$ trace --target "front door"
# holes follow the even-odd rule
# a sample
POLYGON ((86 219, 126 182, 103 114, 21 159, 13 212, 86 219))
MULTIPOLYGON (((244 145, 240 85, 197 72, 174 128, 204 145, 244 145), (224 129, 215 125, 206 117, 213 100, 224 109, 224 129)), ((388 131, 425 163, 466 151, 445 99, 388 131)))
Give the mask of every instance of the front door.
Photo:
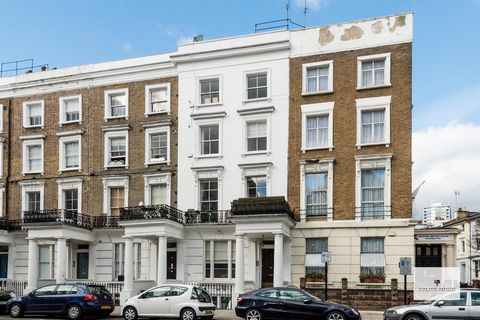
POLYGON ((272 287, 273 285, 273 281, 274 259, 274 249, 264 249, 266 248, 262 249, 262 287, 272 287))
POLYGON ((89 253, 87 252, 77 252, 77 279, 88 279, 89 257, 89 253))
POLYGON ((167 279, 171 279, 175 280, 177 276, 176 274, 177 258, 177 252, 175 251, 171 251, 167 252, 167 279))

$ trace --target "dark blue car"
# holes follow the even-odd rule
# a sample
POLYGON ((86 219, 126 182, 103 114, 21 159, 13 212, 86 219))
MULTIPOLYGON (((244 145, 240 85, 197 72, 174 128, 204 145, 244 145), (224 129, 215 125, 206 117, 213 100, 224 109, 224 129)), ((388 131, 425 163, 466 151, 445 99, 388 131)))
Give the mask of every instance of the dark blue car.
POLYGON ((268 288, 253 291, 239 296, 235 310, 237 316, 249 320, 279 319, 292 320, 362 320, 358 311, 350 306, 323 301, 316 297, 304 291, 294 288, 281 288, 268 288))
POLYGON ((89 316, 97 318, 108 316, 114 309, 112 295, 105 287, 96 285, 76 284, 61 284, 57 285, 50 285, 39 288, 33 291, 27 295, 13 298, 7 303, 7 313, 14 318, 18 318, 27 315, 38 315, 65 316, 69 319, 79 319, 85 316, 89 316))

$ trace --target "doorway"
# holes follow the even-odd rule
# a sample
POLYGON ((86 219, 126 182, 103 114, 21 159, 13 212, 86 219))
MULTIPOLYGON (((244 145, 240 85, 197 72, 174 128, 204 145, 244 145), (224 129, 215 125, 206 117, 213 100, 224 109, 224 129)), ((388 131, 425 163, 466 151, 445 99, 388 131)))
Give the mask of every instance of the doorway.
POLYGON ((263 248, 262 251, 262 286, 263 288, 268 287, 272 287, 273 285, 273 281, 274 259, 274 249, 272 248, 263 248))
POLYGON ((416 256, 415 267, 442 267, 442 245, 416 245, 416 256))
POLYGON ((77 252, 77 269, 76 267, 77 273, 77 279, 88 279, 89 256, 89 252, 77 252))
POLYGON ((177 271, 176 273, 177 265, 177 252, 175 251, 168 251, 167 254, 167 279, 171 279, 175 280, 177 276, 177 271))

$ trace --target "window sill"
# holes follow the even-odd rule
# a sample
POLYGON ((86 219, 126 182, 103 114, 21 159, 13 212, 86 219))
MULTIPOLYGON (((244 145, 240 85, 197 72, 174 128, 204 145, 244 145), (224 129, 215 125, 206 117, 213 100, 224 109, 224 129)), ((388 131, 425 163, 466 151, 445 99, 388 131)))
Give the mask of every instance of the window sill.
POLYGON ((322 95, 326 95, 331 94, 335 91, 331 90, 329 90, 327 91, 310 92, 302 92, 301 95, 304 96, 309 96, 322 95))
POLYGON ((59 126, 62 127, 63 125, 76 124, 82 124, 82 121, 81 120, 77 120, 77 121, 59 122, 59 126))
POLYGON ((264 98, 248 99, 243 100, 242 103, 243 104, 258 102, 266 101, 269 102, 271 101, 271 98, 269 97, 264 97, 264 98))
POLYGON ((151 161, 144 163, 145 167, 147 167, 151 165, 156 165, 163 164, 170 165, 170 161, 168 160, 164 161, 151 161))
POLYGON ((223 155, 221 154, 210 154, 206 155, 197 155, 193 157, 196 159, 202 159, 215 158, 222 159, 223 157, 223 155))
POLYGON ((384 88, 391 87, 391 84, 389 83, 387 84, 377 85, 365 87, 357 87, 356 89, 360 91, 362 90, 375 89, 380 88, 384 88))
POLYGON ((198 107, 204 107, 219 106, 223 105, 223 103, 222 102, 217 102, 219 103, 202 104, 195 105, 198 107))
POLYGON ((124 119, 128 120, 128 116, 117 116, 115 117, 107 117, 103 118, 106 120, 104 121, 119 119, 124 119))
POLYGON ((309 151, 324 150, 333 151, 334 147, 333 145, 329 146, 318 147, 310 148, 302 148, 302 153, 305 153, 309 151))
POLYGON ((162 115, 170 115, 171 113, 171 111, 169 110, 165 111, 159 112, 153 112, 145 113, 145 118, 147 118, 151 116, 162 115))
POLYGON ((374 143, 367 143, 357 144, 356 147, 357 149, 361 149, 363 147, 377 146, 381 146, 390 147, 390 142, 376 142, 374 143))
POLYGON ((39 174, 44 175, 44 171, 32 171, 28 172, 22 172, 22 174, 23 176, 31 174, 39 174))
POLYGON ((23 127, 26 129, 33 128, 39 128, 43 129, 44 127, 43 123, 42 125, 27 126, 24 125, 23 127))
POLYGON ((81 168, 79 167, 75 168, 63 168, 59 169, 60 174, 61 173, 63 172, 67 172, 76 171, 81 172, 81 168))
POLYGON ((106 169, 117 168, 123 168, 128 169, 128 165, 107 165, 103 167, 106 169))
POLYGON ((246 156, 257 155, 269 155, 272 153, 268 150, 264 150, 260 151, 255 151, 242 153, 243 158, 244 157, 246 156))

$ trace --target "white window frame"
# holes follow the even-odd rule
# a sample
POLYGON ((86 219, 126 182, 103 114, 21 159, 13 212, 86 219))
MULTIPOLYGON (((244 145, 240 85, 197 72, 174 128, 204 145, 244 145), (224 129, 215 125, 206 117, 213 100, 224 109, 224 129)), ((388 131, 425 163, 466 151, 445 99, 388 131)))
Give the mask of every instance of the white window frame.
POLYGON ((365 89, 385 87, 391 86, 391 53, 382 53, 380 54, 371 55, 365 56, 361 56, 357 57, 357 90, 361 90, 365 89), (384 84, 378 85, 374 85, 363 87, 362 85, 363 81, 362 68, 362 63, 374 60, 381 60, 385 58, 384 77, 384 84))
POLYGON ((160 84, 146 85, 145 88, 145 116, 148 117, 149 115, 164 114, 170 114, 171 112, 171 87, 170 83, 162 83, 160 84), (168 89, 167 90, 167 110, 159 112, 153 112, 151 109, 151 93, 150 95, 151 90, 156 89, 162 89, 164 88, 168 89))
POLYGON ((223 150, 222 146, 223 136, 223 118, 217 118, 215 119, 211 119, 195 120, 196 135, 195 144, 195 158, 214 158, 212 157, 223 158, 223 150), (219 129, 219 149, 217 154, 201 154, 201 127, 209 125, 218 125, 219 129))
POLYGON ((5 197, 5 187, 3 183, 0 183, 0 217, 5 217, 4 199, 5 197))
POLYGON ((3 177, 4 169, 3 170, 4 160, 3 158, 4 152, 3 150, 4 144, 5 139, 0 137, 0 177, 3 177))
POLYGON ((23 102, 23 127, 26 128, 35 128, 39 127, 43 128, 44 127, 45 119, 45 104, 44 100, 37 100, 33 101, 27 101, 23 102), (41 124, 37 125, 30 125, 29 122, 29 116, 28 107, 31 105, 37 105, 35 104, 40 104, 42 109, 41 124))
POLYGON ((222 187, 223 167, 216 168, 196 169, 192 168, 194 175, 194 183, 195 205, 195 209, 200 211, 200 181, 207 179, 217 179, 218 195, 217 202, 218 200, 218 209, 219 211, 223 210, 223 192, 222 187))
POLYGON ((40 210, 44 210, 44 188, 45 184, 44 181, 20 181, 19 183, 20 187, 21 185, 22 191, 21 216, 23 220, 23 212, 27 211, 28 205, 27 192, 40 192, 40 210))
POLYGON ((257 70, 251 70, 244 72, 244 78, 243 103, 245 103, 259 101, 271 100, 271 70, 269 69, 261 69, 257 70), (256 75, 260 75, 258 74, 266 74, 267 80, 267 96, 265 97, 260 98, 248 99, 248 76, 256 75))
POLYGON ((112 280, 114 281, 118 281, 115 277, 115 263, 115 259, 116 251, 118 251, 119 262, 119 266, 118 275, 124 275, 124 259, 125 243, 123 242, 114 242, 112 245, 112 280), (118 249, 116 249, 116 248, 118 244, 118 249))
POLYGON ((250 116, 246 116, 242 117, 242 128, 243 134, 242 149, 243 151, 242 156, 254 155, 259 154, 264 154, 271 155, 271 115, 269 112, 268 114, 260 115, 258 114, 250 116), (261 121, 266 121, 266 129, 267 137, 266 150, 252 151, 248 151, 247 133, 248 123, 254 122, 258 122, 261 121))
POLYGON ((59 172, 70 171, 79 171, 80 173, 82 166, 82 152, 81 135, 75 135, 73 136, 68 136, 60 137, 59 140, 59 172), (78 163, 79 163, 78 167, 71 168, 67 168, 66 165, 66 157, 65 150, 66 152, 65 144, 70 143, 72 142, 78 142, 79 148, 79 159, 78 163))
POLYGON ((31 174, 44 174, 44 139, 30 139, 22 141, 23 147, 23 153, 22 157, 23 161, 22 171, 22 175, 31 174), (42 157, 41 162, 41 170, 33 171, 29 171, 28 168, 28 147, 30 146, 34 146, 36 145, 40 145, 41 147, 41 153, 42 157))
POLYGON ((2 104, 0 104, 0 133, 3 132, 3 122, 4 114, 3 116, 4 110, 4 105, 2 104))
POLYGON ((166 185, 167 199, 167 205, 171 205, 171 173, 163 173, 159 174, 148 174, 144 175, 144 205, 151 205, 151 185, 166 185))
POLYGON ((36 262, 38 266, 38 279, 44 280, 47 279, 53 279, 55 276, 55 261, 56 257, 55 252, 56 254, 55 245, 53 244, 49 244, 43 243, 38 245, 38 261, 36 262), (47 278, 41 278, 40 275, 40 247, 48 247, 49 249, 49 277, 47 278))
MULTIPOLYGON (((362 178, 362 170, 377 169, 385 169, 384 178, 384 207, 391 207, 391 162, 392 154, 381 154, 379 155, 369 155, 355 156, 356 166, 355 196, 355 208, 361 208, 362 204, 362 184, 361 186, 362 178)), ((389 209, 385 214, 385 220, 390 220, 392 212, 389 209)), ((361 215, 356 215, 355 220, 358 221, 362 221, 361 215)), ((371 219, 366 221, 372 221, 371 219)))
POLYGON ((82 95, 75 95, 71 96, 59 97, 59 122, 60 126, 65 125, 63 124, 78 123, 82 123, 82 95), (67 121, 66 118, 65 102, 71 100, 75 100, 76 98, 79 102, 79 119, 77 120, 71 121, 67 121))
POLYGON ((385 245, 386 239, 386 237, 378 236, 362 236, 364 237, 360 237, 360 274, 362 268, 383 268, 384 272, 383 271, 384 276, 386 274, 385 251, 386 243, 385 245), (362 252, 362 241, 365 239, 370 239, 373 238, 383 239, 383 252, 381 253, 372 253, 362 252), (377 259, 382 261, 381 265, 380 263, 376 265, 368 265, 365 261, 365 259, 370 256, 377 256, 377 259))
POLYGON ((333 209, 333 176, 334 158, 324 158, 315 163, 309 163, 305 161, 300 161, 300 218, 301 222, 306 222, 307 218, 306 213, 306 174, 311 173, 327 173, 327 221, 333 221, 333 212, 329 209, 333 209))
MULTIPOLYGON (((236 244, 235 240, 229 239, 207 239, 209 238, 203 240, 203 261, 202 259, 203 267, 203 271, 204 279, 217 280, 221 281, 230 280, 234 279, 232 272, 233 263, 237 264, 236 263, 235 258, 236 258, 233 254, 233 250, 236 244), (215 249, 215 242, 227 242, 227 278, 215 278, 214 275, 215 274, 214 269, 215 259, 214 255, 215 249), (210 261, 210 275, 207 275, 206 270, 206 255, 205 253, 208 248, 209 251, 210 261), (207 240, 209 244, 209 247, 207 247, 207 240)), ((237 267, 235 264, 235 272, 239 272, 237 267)))
POLYGON ((65 208, 64 195, 64 191, 66 190, 70 190, 77 189, 78 191, 78 213, 82 213, 82 179, 80 178, 66 178, 64 179, 59 179, 57 180, 58 188, 58 193, 57 197, 58 201, 58 208, 62 210, 66 209, 65 208))
POLYGON ((273 164, 269 163, 264 165, 256 164, 239 165, 241 172, 241 193, 244 197, 248 197, 248 191, 247 178, 250 177, 266 176, 266 196, 271 196, 271 165, 273 164))
POLYGON ((129 135, 128 130, 122 130, 120 131, 105 131, 104 136, 104 167, 105 169, 112 168, 127 168, 128 170, 129 162, 129 135), (110 156, 110 142, 112 138, 116 138, 119 137, 125 137, 126 145, 125 165, 119 165, 109 164, 110 156))
MULTIPOLYGON (((315 95, 321 94, 332 93, 333 91, 333 60, 325 60, 327 61, 322 61, 310 63, 302 64, 302 96, 315 95), (328 65, 328 89, 325 91, 320 91, 308 92, 307 70, 311 68, 316 68, 323 67, 328 65)), ((318 88, 318 83, 317 86, 318 88)))
POLYGON ((111 217, 110 198, 110 188, 119 187, 124 187, 124 207, 128 207, 129 187, 129 177, 106 177, 102 178, 103 188, 103 214, 111 217))
POLYGON ((327 149, 330 151, 332 151, 334 147, 333 140, 333 120, 334 112, 333 114, 334 106, 334 102, 326 102, 324 103, 320 103, 301 105, 302 119, 302 136, 301 151, 304 153, 309 150, 314 150, 327 149), (314 116, 323 116, 328 115, 328 143, 326 146, 322 146, 310 148, 307 148, 307 117, 314 116))
POLYGON ((156 164, 165 164, 170 165, 170 142, 171 144, 170 135, 170 126, 166 125, 165 126, 161 126, 149 128, 145 128, 145 166, 156 164), (160 160, 152 159, 150 154, 151 142, 151 135, 157 133, 166 133, 167 137, 167 155, 165 160, 160 160))
POLYGON ((391 142, 390 139, 391 135, 390 120, 391 96, 382 96, 370 98, 356 99, 357 119, 357 123, 356 146, 358 150, 363 146, 380 145, 384 145, 388 148, 391 142), (362 143, 361 139, 362 133, 362 111, 374 111, 376 110, 384 110, 384 141, 375 142, 371 143, 362 143))
POLYGON ((197 93, 196 95, 198 100, 197 101, 197 106, 213 106, 222 105, 223 103, 223 91, 222 87, 223 83, 222 75, 210 75, 212 76, 207 76, 199 77, 196 79, 197 91, 196 89, 197 93), (215 103, 202 104, 201 101, 201 83, 202 81, 211 80, 216 80, 214 79, 218 79, 219 83, 219 102, 215 103))
POLYGON ((122 89, 118 89, 105 91, 104 94, 104 108, 105 112, 104 116, 105 120, 106 121, 110 119, 128 119, 129 115, 129 90, 128 88, 124 88, 122 89), (125 96, 126 102, 125 111, 125 115, 121 116, 111 116, 110 111, 110 96, 113 95, 117 94, 121 94, 122 92, 125 96))

